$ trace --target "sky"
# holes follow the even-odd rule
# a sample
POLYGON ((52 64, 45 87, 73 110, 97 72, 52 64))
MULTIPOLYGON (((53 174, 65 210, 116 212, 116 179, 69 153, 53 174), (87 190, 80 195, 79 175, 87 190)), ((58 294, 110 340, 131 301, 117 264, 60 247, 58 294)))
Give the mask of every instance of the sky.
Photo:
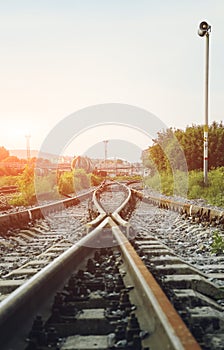
MULTIPOLYGON (((0 0, 0 101, 1 134, 0 145, 8 149, 26 149, 26 135, 30 135, 30 149, 41 149, 43 142, 47 139, 50 132, 68 116, 87 107, 110 103, 125 104, 143 109, 152 113, 167 126, 184 129, 188 125, 204 123, 205 38, 199 37, 197 33, 199 23, 205 19, 211 26, 210 43, 209 122, 223 120, 224 100, 224 0, 156 0, 19 0, 0 0)), ((66 149, 72 154, 76 154, 86 148, 90 148, 107 137, 108 125, 100 133, 96 124, 95 137, 90 137, 87 130, 79 133, 66 149)), ((133 137, 128 130, 121 132, 117 130, 110 135, 111 139, 117 139, 128 142, 133 142, 133 137)), ((145 130, 149 135, 142 137, 136 134, 135 145, 143 149, 150 145, 150 131, 145 130)), ((94 123, 90 116, 90 127, 94 123)), ((114 156, 112 149, 109 156, 114 156)))

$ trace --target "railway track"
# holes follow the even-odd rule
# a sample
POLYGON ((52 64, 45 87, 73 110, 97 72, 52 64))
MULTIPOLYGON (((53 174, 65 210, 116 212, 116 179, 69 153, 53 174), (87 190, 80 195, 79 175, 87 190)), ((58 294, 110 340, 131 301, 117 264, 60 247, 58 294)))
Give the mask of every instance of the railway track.
POLYGON ((4 186, 0 187, 0 196, 1 194, 4 195, 14 193, 18 191, 18 187, 16 186, 13 185, 9 186, 4 186))
MULTIPOLYGON (((172 249, 146 230, 137 231, 129 220, 140 195, 120 184, 108 183, 94 192, 90 211, 92 220, 84 225, 78 224, 74 232, 69 228, 70 235, 65 239, 61 239, 64 232, 59 232, 55 242, 35 259, 4 275, 6 282, 9 277, 17 285, 13 292, 3 296, 0 306, 0 338, 4 349, 64 349, 143 349, 223 349, 223 310, 224 292, 222 286, 211 282, 206 274, 181 258, 172 249), (22 280, 20 272, 25 276, 22 280)), ((42 231, 37 226, 34 232, 42 234, 50 228, 42 221, 42 231)), ((74 214, 71 207, 69 217, 74 214)), ((54 213, 51 220, 55 222, 54 213)), ((53 238, 55 233, 51 232, 53 238)))

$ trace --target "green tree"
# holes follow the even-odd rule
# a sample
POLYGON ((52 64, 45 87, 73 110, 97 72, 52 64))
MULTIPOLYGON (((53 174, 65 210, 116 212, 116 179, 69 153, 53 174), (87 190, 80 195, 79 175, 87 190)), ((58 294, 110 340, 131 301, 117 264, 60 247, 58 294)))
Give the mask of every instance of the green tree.
POLYGON ((188 126, 185 131, 178 130, 174 132, 178 140, 184 151, 185 157, 187 162, 188 170, 201 169, 202 169, 203 165, 203 127, 194 125, 190 127, 188 126))
MULTIPOLYGON (((178 129, 171 130, 172 128, 159 132, 157 138, 153 140, 153 145, 147 149, 147 153, 145 150, 142 157, 144 165, 152 170, 156 167, 159 172, 164 171, 169 171, 172 169, 184 170, 185 166, 185 158, 186 160, 188 170, 203 170, 203 163, 204 129, 202 125, 193 125, 191 126, 187 126, 185 131, 178 129)), ((222 123, 213 122, 209 127, 208 136, 209 169, 216 168, 224 165, 224 127, 222 123)))
POLYGON ((216 168, 222 166, 224 166, 224 126, 221 121, 218 125, 218 123, 214 121, 210 127, 209 126, 208 137, 208 148, 209 146, 208 152, 209 158, 208 162, 209 164, 209 168, 216 168))

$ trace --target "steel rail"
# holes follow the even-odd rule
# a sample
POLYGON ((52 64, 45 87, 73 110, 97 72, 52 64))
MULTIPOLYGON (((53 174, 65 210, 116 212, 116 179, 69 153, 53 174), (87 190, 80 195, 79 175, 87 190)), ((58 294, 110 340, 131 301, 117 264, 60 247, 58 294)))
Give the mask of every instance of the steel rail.
POLYGON ((79 241, 79 243, 74 245, 58 257, 14 291, 0 303, 0 336, 1 344, 9 340, 9 331, 11 335, 17 332, 18 327, 32 318, 42 305, 46 294, 49 298, 54 293, 55 289, 60 287, 64 281, 68 278, 72 271, 81 263, 83 259, 93 249, 90 249, 91 245, 89 243, 95 239, 101 230, 101 228, 97 228, 79 241))
POLYGON ((113 234, 118 243, 128 270, 129 270, 139 296, 145 309, 149 324, 153 325, 151 329, 151 344, 153 348, 158 349, 158 338, 160 348, 164 349, 183 350, 199 350, 201 347, 193 336, 156 281, 150 272, 137 254, 134 249, 120 229, 118 225, 128 227, 128 222, 122 219, 119 214, 130 200, 132 192, 128 187, 128 195, 124 202, 117 208, 107 220, 105 219, 102 224, 107 223, 111 226, 113 234))
POLYGON ((154 278, 135 251, 127 239, 119 229, 115 222, 112 226, 112 231, 120 247, 122 253, 123 259, 127 265, 127 269, 129 270, 139 296, 142 301, 142 305, 145 311, 151 330, 151 334, 150 336, 152 349, 158 349, 158 345, 160 349, 189 350, 199 350, 201 348, 166 296, 154 278))
POLYGON ((224 211, 222 208, 218 209, 202 206, 190 203, 182 202, 171 199, 165 198, 161 198, 149 195, 145 196, 142 192, 132 189, 131 191, 139 197, 143 202, 148 203, 161 208, 167 209, 178 212, 194 219, 199 219, 200 221, 204 221, 217 224, 224 224, 224 211))
POLYGON ((124 185, 123 185, 126 189, 128 193, 127 197, 123 203, 113 212, 111 216, 115 221, 119 223, 119 225, 123 226, 127 229, 128 229, 130 225, 127 221, 122 218, 121 219, 120 213, 125 207, 129 202, 131 198, 132 194, 132 192, 130 188, 124 185))
POLYGON ((30 222, 39 219, 43 218, 50 213, 59 211, 69 207, 77 204, 81 201, 87 198, 93 194, 93 189, 85 193, 74 197, 56 201, 48 204, 38 206, 28 209, 12 213, 0 215, 0 228, 1 232, 5 232, 10 228, 21 228, 26 226, 30 222))
POLYGON ((86 224, 87 232, 89 232, 89 229, 98 225, 105 219, 107 215, 105 211, 100 204, 97 199, 97 192, 101 190, 102 189, 102 185, 100 185, 93 193, 93 202, 97 209, 99 213, 97 217, 93 220, 86 224))
MULTIPOLYGON (((99 213, 97 217, 93 220, 86 224, 87 232, 92 227, 94 227, 101 223, 107 216, 107 213, 103 207, 99 202, 97 198, 98 192, 102 190, 103 186, 101 185, 94 191, 93 196, 93 202, 96 208, 99 213)), ((129 225, 129 224, 126 220, 122 219, 119 213, 120 213, 123 208, 127 205, 131 198, 132 193, 130 189, 131 188, 129 188, 123 184, 122 185, 124 187, 128 194, 126 198, 123 202, 111 215, 112 218, 121 225, 128 229, 129 225)), ((112 183, 113 185, 117 183, 112 183)), ((119 182, 118 184, 121 185, 119 182)), ((108 185, 109 184, 105 185, 108 186, 108 185)))
POLYGON ((127 222, 120 217, 119 213, 132 197, 129 195, 121 206, 114 211, 111 216, 106 216, 99 224, 99 225, 77 243, 62 254, 42 270, 32 277, 3 300, 0 306, 0 335, 1 343, 3 347, 18 330, 19 325, 22 327, 34 317, 35 313, 44 307, 46 295, 48 299, 52 297, 56 289, 62 286, 73 270, 80 266, 85 258, 93 252, 93 247, 97 249, 98 239, 102 240, 106 238, 104 229, 109 227, 113 234, 111 235, 116 241, 117 246, 121 251, 125 268, 130 277, 133 282, 134 288, 143 309, 149 332, 148 343, 152 349, 189 350, 199 350, 201 348, 172 305, 134 249, 120 229, 127 222))

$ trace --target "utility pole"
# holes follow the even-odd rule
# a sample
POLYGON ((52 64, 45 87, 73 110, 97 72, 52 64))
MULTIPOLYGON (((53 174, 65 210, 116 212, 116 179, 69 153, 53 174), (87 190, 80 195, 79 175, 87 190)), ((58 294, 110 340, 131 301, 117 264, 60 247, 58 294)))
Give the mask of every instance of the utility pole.
POLYGON ((201 37, 205 36, 206 40, 205 51, 205 112, 204 133, 204 163, 203 161, 204 169, 204 183, 206 187, 208 184, 208 102, 209 74, 209 35, 211 31, 211 27, 207 22, 203 21, 204 22, 201 22, 199 26, 198 33, 201 37))
POLYGON ((27 134, 26 136, 25 134, 26 140, 26 145, 27 157, 27 161, 31 160, 30 159, 30 139, 31 135, 27 134))
POLYGON ((105 151, 104 157, 105 169, 106 167, 107 154, 107 150, 108 140, 104 140, 103 143, 104 141, 104 153, 105 151))

